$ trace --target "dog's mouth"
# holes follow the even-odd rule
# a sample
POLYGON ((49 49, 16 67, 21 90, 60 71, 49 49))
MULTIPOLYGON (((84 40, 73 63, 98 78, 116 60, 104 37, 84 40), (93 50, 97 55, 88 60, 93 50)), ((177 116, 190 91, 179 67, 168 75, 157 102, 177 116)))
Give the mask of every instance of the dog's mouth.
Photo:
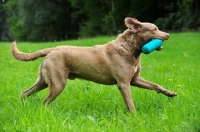
MULTIPOLYGON (((164 48, 162 46, 158 48, 157 47, 156 51, 160 51, 164 48)), ((161 40, 165 41, 162 39, 161 39, 161 40)), ((158 39, 160 39, 159 37, 158 39)))
POLYGON ((162 50, 162 46, 158 48, 157 47, 156 51, 161 51, 162 50))
POLYGON ((155 38, 151 39, 150 38, 149 42, 148 42, 144 45, 143 45, 142 49, 141 49, 144 54, 148 54, 155 50, 160 51, 162 50, 162 47, 163 39, 155 38))

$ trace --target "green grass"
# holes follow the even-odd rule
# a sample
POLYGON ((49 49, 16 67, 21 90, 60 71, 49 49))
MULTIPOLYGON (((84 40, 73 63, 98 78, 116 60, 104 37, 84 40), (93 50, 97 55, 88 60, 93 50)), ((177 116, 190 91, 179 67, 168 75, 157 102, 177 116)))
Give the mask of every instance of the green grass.
MULTIPOLYGON (((0 43, 0 109, 0 131, 13 132, 55 132, 79 131, 110 132, 196 132, 200 131, 200 71, 200 33, 190 32, 186 33, 172 33, 169 40, 164 42, 163 50, 160 52, 155 51, 149 55, 142 55, 142 69, 141 76, 150 81, 157 83, 170 90, 178 92, 178 96, 173 98, 169 98, 161 94, 157 94, 156 92, 132 87, 132 96, 137 110, 137 114, 131 114, 126 112, 126 108, 119 91, 116 86, 106 86, 82 80, 69 81, 63 93, 48 107, 42 105, 42 101, 48 95, 48 88, 33 95, 22 102, 19 98, 21 92, 28 88, 36 81, 39 65, 43 59, 39 59, 33 62, 22 62, 14 60, 10 52, 10 47, 11 43, 0 43)), ((70 41, 47 43, 26 43, 18 42, 19 49, 25 52, 33 52, 37 50, 49 47, 54 47, 58 45, 77 45, 81 46, 86 45, 103 44, 115 38, 116 37, 98 37, 96 38, 70 41)))

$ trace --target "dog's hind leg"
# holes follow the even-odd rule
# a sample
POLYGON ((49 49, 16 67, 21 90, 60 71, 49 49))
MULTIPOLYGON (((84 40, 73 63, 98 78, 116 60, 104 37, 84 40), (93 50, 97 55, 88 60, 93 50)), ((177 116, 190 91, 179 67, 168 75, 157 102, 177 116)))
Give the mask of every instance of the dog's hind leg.
POLYGON ((39 91, 48 87, 48 86, 43 77, 41 72, 40 70, 39 76, 35 84, 28 89, 24 91, 21 95, 21 98, 25 98, 24 97, 32 95, 34 93, 39 91))
MULTIPOLYGON (((49 93, 45 100, 44 100, 43 104, 49 104, 56 99, 57 96, 64 90, 67 80, 69 72, 70 71, 66 68, 62 67, 59 67, 57 64, 57 67, 51 67, 51 69, 47 71, 48 75, 47 77, 49 81, 48 83, 50 90, 49 88, 49 93)), ((49 69, 48 67, 47 69, 49 69)))
POLYGON ((147 81, 144 79, 140 77, 136 77, 132 79, 131 84, 133 86, 134 86, 147 89, 154 90, 158 93, 161 93, 167 96, 172 97, 177 95, 177 93, 170 91, 157 84, 147 81))
POLYGON ((48 87, 48 85, 43 81, 45 80, 43 80, 39 77, 36 83, 31 87, 25 91, 21 94, 21 98, 24 98, 25 96, 29 96, 35 93, 36 93, 36 92, 48 87))

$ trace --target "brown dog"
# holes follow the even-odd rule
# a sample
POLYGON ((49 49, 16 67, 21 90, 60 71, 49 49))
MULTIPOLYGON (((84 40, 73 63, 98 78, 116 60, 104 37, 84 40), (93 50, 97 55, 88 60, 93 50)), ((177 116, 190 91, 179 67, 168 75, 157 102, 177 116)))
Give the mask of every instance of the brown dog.
POLYGON ((161 86, 147 81, 140 77, 140 59, 141 49, 143 45, 149 41, 154 38, 158 38, 163 40, 167 40, 169 38, 169 34, 161 31, 153 24, 149 23, 140 23, 137 19, 131 18, 125 18, 125 24, 128 28, 114 40, 111 41, 104 45, 99 45, 92 47, 61 46, 53 48, 44 49, 31 54, 21 52, 17 49, 15 41, 12 45, 12 53, 15 58, 22 61, 32 61, 36 59, 41 57, 45 57, 44 62, 40 65, 39 76, 35 84, 27 90, 22 93, 21 97, 29 96, 30 95, 49 86, 50 88, 48 97, 44 100, 43 104, 50 104, 63 90, 66 84, 67 78, 71 79, 80 78, 92 81, 98 83, 109 85, 117 84, 118 87, 122 95, 126 105, 129 111, 135 112, 136 110, 133 103, 130 89, 130 85, 147 89, 154 90, 159 93, 162 93, 167 96, 172 97, 177 95, 175 92, 169 91, 165 89, 161 86))

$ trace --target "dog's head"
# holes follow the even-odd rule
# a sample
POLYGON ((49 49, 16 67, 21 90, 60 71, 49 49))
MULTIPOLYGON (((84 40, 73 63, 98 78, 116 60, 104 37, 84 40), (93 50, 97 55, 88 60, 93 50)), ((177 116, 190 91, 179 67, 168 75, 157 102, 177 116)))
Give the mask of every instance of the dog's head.
MULTIPOLYGON (((158 38, 156 39, 166 40, 168 39, 170 35, 167 33, 159 30, 157 26, 156 25, 151 23, 141 22, 134 18, 127 17, 126 19, 125 17, 125 24, 128 28, 128 30, 127 30, 122 34, 125 34, 131 36, 131 38, 132 38, 136 39, 140 41, 140 46, 142 46, 153 39, 158 38)), ((161 47, 158 49, 156 50, 160 50, 163 48, 161 47)), ((136 41, 131 39, 130 39, 130 41, 136 41)))

